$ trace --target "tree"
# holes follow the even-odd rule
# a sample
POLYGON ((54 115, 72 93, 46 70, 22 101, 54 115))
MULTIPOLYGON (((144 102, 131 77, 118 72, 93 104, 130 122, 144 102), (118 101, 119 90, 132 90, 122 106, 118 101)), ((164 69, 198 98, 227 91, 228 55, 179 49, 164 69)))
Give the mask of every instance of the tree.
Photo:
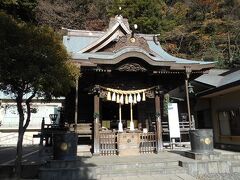
POLYGON ((9 14, 13 15, 16 18, 20 18, 21 20, 31 22, 35 20, 34 14, 34 10, 38 3, 37 0, 1 0, 0 3, 0 9, 4 10, 9 14))
POLYGON ((108 10, 109 15, 114 16, 120 13, 123 17, 128 18, 130 25, 133 26, 133 24, 137 24, 139 28, 138 29, 137 31, 143 33, 159 33, 161 30, 161 22, 164 16, 166 9, 166 5, 163 0, 152 0, 150 1, 146 0, 114 0, 110 7, 110 4, 108 10), (119 7, 123 8, 121 9, 123 10, 119 11, 119 7))
POLYGON ((164 29, 161 34, 160 40, 163 44, 165 49, 174 55, 189 59, 197 59, 205 61, 218 61, 217 66, 219 68, 231 68, 239 66, 240 62, 240 35, 239 31, 240 21, 240 0, 223 0, 219 1, 215 0, 188 0, 190 1, 182 0, 177 1, 175 0, 167 0, 168 9, 169 9, 167 14, 164 18, 166 23, 162 24, 164 29))
POLYGON ((78 71, 73 64, 71 64, 66 51, 64 48, 60 39, 54 32, 54 31, 47 27, 38 27, 21 22, 16 22, 14 19, 3 13, 0 13, 0 72, 0 89, 7 94, 12 94, 16 102, 19 115, 19 123, 18 136, 16 160, 16 174, 20 177, 21 173, 22 145, 23 137, 31 119, 31 102, 34 97, 42 97, 48 100, 50 100, 53 95, 57 97, 66 94, 72 85, 73 86, 75 81, 75 77, 78 73, 78 71), (26 106, 26 116, 24 113, 24 103, 26 106), (27 99, 23 99, 24 95, 28 95, 27 99))
POLYGON ((73 29, 101 30, 104 28, 108 19, 107 17, 106 8, 112 0, 100 0, 96 1, 92 0, 83 0, 79 1, 75 0, 54 0, 56 1, 50 0, 40 0, 35 10, 36 18, 36 22, 41 25, 48 25, 58 31, 62 27, 73 29))

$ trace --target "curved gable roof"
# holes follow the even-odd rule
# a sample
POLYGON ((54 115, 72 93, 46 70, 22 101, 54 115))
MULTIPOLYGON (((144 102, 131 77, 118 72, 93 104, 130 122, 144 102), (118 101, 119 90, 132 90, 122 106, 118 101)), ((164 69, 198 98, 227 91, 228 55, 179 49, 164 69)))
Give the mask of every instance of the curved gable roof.
POLYGON ((120 16, 116 16, 114 20, 110 22, 110 28, 105 32, 68 30, 68 36, 64 36, 64 43, 73 60, 78 61, 83 61, 85 65, 94 64, 92 65, 103 64, 113 64, 119 62, 125 58, 134 57, 141 58, 151 65, 156 66, 169 66, 174 69, 182 69, 187 66, 194 66, 196 70, 210 69, 210 68, 214 67, 214 62, 207 62, 191 60, 175 57, 169 54, 161 47, 160 43, 156 40, 155 35, 147 34, 135 34, 134 39, 135 37, 136 41, 131 41, 132 37, 128 24, 125 19, 120 16), (142 38, 144 39, 144 45, 138 40, 142 38), (120 41, 124 39, 128 43, 121 43, 120 41), (110 47, 115 44, 116 45, 115 49, 110 47))
POLYGON ((121 16, 116 16, 115 21, 116 19, 116 21, 115 25, 108 30, 105 34, 94 42, 92 43, 88 46, 79 51, 80 53, 89 52, 97 52, 97 51, 105 46, 113 40, 119 36, 121 36, 132 33, 131 32, 129 28, 124 24, 123 19, 121 16))

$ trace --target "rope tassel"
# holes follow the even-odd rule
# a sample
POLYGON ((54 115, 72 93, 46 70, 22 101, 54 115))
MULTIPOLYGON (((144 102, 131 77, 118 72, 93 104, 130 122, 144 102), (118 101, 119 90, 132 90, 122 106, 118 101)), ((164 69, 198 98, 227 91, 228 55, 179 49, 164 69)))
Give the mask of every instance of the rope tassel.
POLYGON ((131 94, 129 96, 129 103, 133 103, 133 98, 131 94))
POLYGON ((129 100, 128 95, 125 95, 125 104, 128 104, 129 102, 129 100))
POLYGON ((117 94, 116 98, 116 102, 119 103, 120 101, 119 94, 117 94))
POLYGON ((123 104, 124 104, 124 100, 123 93, 120 97, 120 103, 123 104))
POLYGON ((112 95, 112 101, 116 101, 116 96, 115 91, 112 95))
POLYGON ((141 101, 141 97, 139 92, 137 95, 137 102, 140 102, 141 101))
POLYGON ((110 101, 111 101, 111 92, 108 92, 107 95, 107 100, 110 101))
POLYGON ((133 103, 136 104, 137 103, 137 99, 136 94, 134 94, 133 103))
POLYGON ((142 101, 146 101, 146 96, 144 91, 142 96, 144 97, 142 97, 142 101))

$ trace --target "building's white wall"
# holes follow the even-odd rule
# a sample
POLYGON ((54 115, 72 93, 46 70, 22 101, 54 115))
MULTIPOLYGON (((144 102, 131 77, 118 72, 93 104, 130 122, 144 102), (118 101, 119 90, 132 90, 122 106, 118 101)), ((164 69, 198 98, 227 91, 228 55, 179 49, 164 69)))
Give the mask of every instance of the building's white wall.
MULTIPOLYGON (((45 123, 50 125, 51 121, 49 117, 49 114, 58 114, 57 124, 59 122, 60 114, 59 110, 62 106, 62 103, 58 102, 59 103, 33 103, 31 107, 37 109, 36 113, 31 113, 31 120, 28 127, 23 139, 23 145, 26 145, 39 144, 40 140, 39 138, 33 138, 33 135, 37 135, 40 131, 41 127, 42 119, 45 118, 45 123)), ((0 145, 2 146, 17 145, 18 133, 17 131, 18 129, 19 116, 17 110, 16 103, 10 103, 2 102, 0 108, 0 120, 1 124, 0 129, 0 145)))
MULTIPOLYGON (((58 110, 62 107, 62 103, 33 103, 31 107, 36 109, 37 110, 36 113, 31 113, 31 119, 28 129, 40 129, 41 127, 41 123, 43 118, 45 118, 45 122, 46 124, 50 124, 51 122, 49 116, 49 114, 58 114, 58 116, 57 123, 58 121, 60 116, 60 112, 58 110)), ((1 132, 1 129, 18 129, 19 115, 17 110, 16 103, 2 103, 0 109, 0 119, 1 123, 0 130, 1 132)))
MULTIPOLYGON (((18 132, 0 132, 0 146, 16 146, 17 144, 18 136, 18 132)), ((36 135, 40 132, 34 131, 32 132, 25 132, 23 140, 23 145, 31 145, 35 144, 35 145, 40 143, 40 138, 33 138, 33 135, 36 135)))

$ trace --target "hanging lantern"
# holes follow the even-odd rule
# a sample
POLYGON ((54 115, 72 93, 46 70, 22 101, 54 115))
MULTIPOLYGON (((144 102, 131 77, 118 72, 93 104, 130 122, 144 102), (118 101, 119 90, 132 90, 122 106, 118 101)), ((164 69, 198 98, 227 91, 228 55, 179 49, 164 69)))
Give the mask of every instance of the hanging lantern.
POLYGON ((129 96, 129 103, 133 103, 133 98, 131 94, 129 96))
POLYGON ((116 101, 116 96, 115 91, 112 95, 112 101, 116 101))
POLYGON ((107 95, 107 100, 110 101, 111 101, 111 92, 108 92, 107 95))
POLYGON ((116 102, 119 103, 120 102, 120 98, 118 93, 116 97, 116 102))
POLYGON ((124 98, 123 93, 120 97, 120 103, 123 104, 124 104, 124 98))
POLYGON ((125 104, 128 104, 129 102, 128 95, 125 95, 125 104))
POLYGON ((137 103, 137 99, 136 94, 134 94, 133 103, 136 104, 137 103))
POLYGON ((142 96, 144 97, 142 97, 142 101, 146 101, 146 96, 144 91, 142 96))
POLYGON ((141 101, 141 97, 139 93, 137 95, 137 102, 140 102, 141 101))

